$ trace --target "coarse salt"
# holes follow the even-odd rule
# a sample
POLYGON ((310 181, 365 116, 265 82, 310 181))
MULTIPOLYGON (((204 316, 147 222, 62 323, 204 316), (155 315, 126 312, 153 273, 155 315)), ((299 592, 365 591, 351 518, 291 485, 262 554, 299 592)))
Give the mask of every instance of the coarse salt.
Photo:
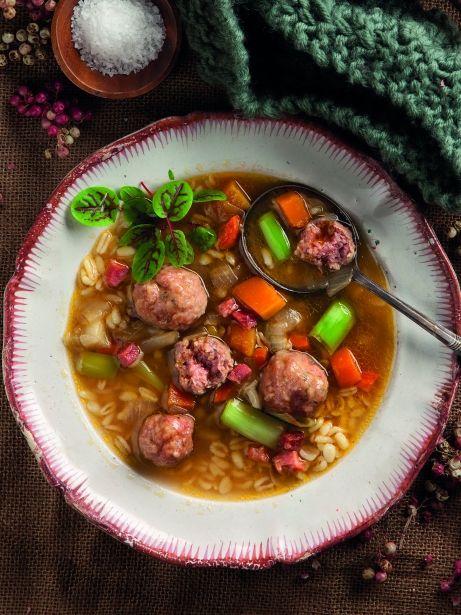
POLYGON ((140 71, 157 58, 163 46, 166 34, 163 20, 157 6, 148 0, 81 0, 74 9, 71 21, 72 39, 83 60, 91 68, 109 76, 134 73, 140 71))

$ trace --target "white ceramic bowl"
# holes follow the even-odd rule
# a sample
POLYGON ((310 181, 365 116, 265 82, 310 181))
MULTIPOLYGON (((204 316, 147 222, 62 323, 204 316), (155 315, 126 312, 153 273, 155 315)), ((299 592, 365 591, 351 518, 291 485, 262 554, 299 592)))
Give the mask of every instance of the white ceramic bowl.
POLYGON ((315 126, 295 120, 242 119, 229 115, 196 114, 183 118, 170 118, 156 123, 96 152, 72 171, 57 188, 24 242, 17 263, 17 270, 6 290, 4 373, 10 402, 17 420, 49 482, 60 489, 68 502, 104 530, 134 547, 177 563, 263 568, 278 561, 294 562, 357 532, 377 519, 408 487, 431 450, 446 421, 458 380, 458 366, 451 352, 404 317, 397 314, 398 345, 392 378, 381 408, 357 446, 330 471, 292 491, 262 500, 226 502, 196 499, 174 492, 137 475, 108 449, 90 423, 76 395, 62 338, 78 265, 96 238, 97 230, 74 225, 66 212, 72 197, 84 187, 97 184, 115 187, 145 181, 162 184, 170 167, 178 177, 221 170, 258 171, 310 184, 344 205, 369 229, 368 239, 375 247, 394 291, 417 308, 455 330, 460 320, 460 290, 453 271, 431 230, 410 202, 378 165, 315 126))

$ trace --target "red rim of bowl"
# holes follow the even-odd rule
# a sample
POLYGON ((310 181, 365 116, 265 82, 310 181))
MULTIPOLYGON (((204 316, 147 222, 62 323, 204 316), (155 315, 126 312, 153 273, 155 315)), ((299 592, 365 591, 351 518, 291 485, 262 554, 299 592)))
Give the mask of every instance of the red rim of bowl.
MULTIPOLYGON (((186 125, 208 121, 215 122, 233 121, 247 123, 263 123, 284 124, 294 128, 313 132, 329 141, 332 145, 345 151, 388 185, 392 196, 400 201, 399 208, 405 208, 443 271, 444 278, 450 280, 453 319, 457 330, 461 330, 461 293, 456 274, 436 235, 412 201, 393 181, 377 162, 357 151, 336 137, 330 132, 310 122, 293 119, 269 120, 264 118, 248 119, 232 113, 205 113, 195 112, 184 117, 178 116, 166 118, 124 137, 97 151, 71 170, 51 195, 47 207, 42 210, 26 237, 19 251, 14 275, 6 286, 4 308, 4 341, 3 370, 6 392, 14 415, 21 428, 25 430, 27 409, 18 398, 11 382, 14 369, 15 310, 16 306, 15 292, 25 273, 25 262, 52 218, 52 213, 69 187, 79 177, 93 167, 119 153, 123 153, 124 148, 171 129, 181 132, 186 125)), ((423 451, 392 494, 385 494, 386 500, 382 506, 349 529, 336 529, 330 538, 325 537, 313 550, 302 548, 286 557, 281 554, 265 556, 261 553, 261 547, 255 544, 246 550, 249 555, 234 557, 223 547, 215 554, 214 549, 209 557, 195 558, 191 548, 187 552, 177 549, 174 538, 155 548, 143 541, 135 541, 127 528, 102 518, 99 509, 83 502, 79 496, 79 489, 63 483, 53 472, 52 465, 40 449, 34 437, 33 429, 28 430, 33 440, 34 450, 41 469, 50 484, 62 492, 67 502, 82 513, 87 519, 114 537, 131 545, 138 550, 174 563, 202 566, 222 566, 258 569, 267 568, 277 563, 295 563, 315 553, 356 535, 375 522, 405 493, 427 460, 443 430, 457 389, 460 374, 457 359, 453 353, 449 380, 435 395, 434 400, 439 416, 436 429, 421 442, 423 451)))

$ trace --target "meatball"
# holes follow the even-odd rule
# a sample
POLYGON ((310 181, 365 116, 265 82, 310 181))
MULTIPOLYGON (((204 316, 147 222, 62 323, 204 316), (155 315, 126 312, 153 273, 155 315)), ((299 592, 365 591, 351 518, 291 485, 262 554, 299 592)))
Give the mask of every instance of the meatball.
POLYGON ((182 340, 176 344, 174 350, 174 361, 179 385, 187 392, 197 395, 204 394, 208 389, 217 387, 225 381, 233 366, 233 361, 229 347, 223 341, 208 335, 182 340))
POLYGON ((144 458, 152 462, 154 465, 162 467, 170 467, 176 465, 191 454, 193 449, 193 442, 192 438, 193 434, 195 421, 192 416, 185 414, 170 415, 158 414, 153 414, 145 419, 138 436, 139 448, 144 458))
POLYGON ((302 419, 313 413, 317 405, 325 400, 328 392, 328 382, 326 372, 310 355, 297 351, 280 350, 271 358, 262 373, 260 381, 260 391, 264 406, 277 412, 291 415, 296 418, 302 419))
POLYGON ((351 231, 345 226, 339 222, 325 218, 310 221, 303 230, 295 254, 300 259, 320 268, 325 268, 331 270, 338 270, 343 266, 349 264, 353 259, 356 253, 356 246, 351 231))
POLYGON ((182 330, 186 329, 196 322, 206 311, 208 296, 201 277, 196 273, 184 268, 175 268, 171 266, 164 266, 152 280, 144 284, 135 284, 132 294, 136 313, 144 322, 169 330, 182 330))

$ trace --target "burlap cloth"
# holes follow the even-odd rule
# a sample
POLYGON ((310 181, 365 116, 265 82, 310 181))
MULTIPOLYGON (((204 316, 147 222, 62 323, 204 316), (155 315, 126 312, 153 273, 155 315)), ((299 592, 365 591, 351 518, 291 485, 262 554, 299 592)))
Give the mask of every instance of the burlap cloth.
MULTIPOLYGON (((449 576, 453 560, 461 556, 460 518, 461 496, 454 497, 433 522, 427 525, 415 524, 410 527, 394 573, 384 585, 365 585, 360 578, 360 570, 381 540, 397 538, 405 522, 402 503, 394 507, 379 525, 375 541, 365 545, 352 541, 319 555, 320 568, 313 571, 309 563, 292 566, 278 566, 263 572, 216 569, 181 568, 156 560, 124 546, 95 528, 65 504, 63 498, 45 482, 25 441, 16 425, 2 390, 0 422, 0 615, 56 615, 207 614, 314 613, 324 615, 431 615, 454 612, 449 601, 438 592, 438 580, 449 576), (435 563, 431 569, 423 571, 418 563, 426 553, 434 553, 435 563), (310 578, 302 581, 300 574, 310 571, 310 578)), ((45 162, 41 153, 46 144, 36 121, 17 118, 7 105, 8 97, 20 82, 45 80, 58 73, 52 61, 31 70, 10 67, 0 75, 0 183, 1 249, 0 272, 2 289, 13 272, 14 258, 23 238, 54 187, 73 165, 97 148, 158 118, 198 110, 223 110, 228 106, 222 93, 207 86, 198 79, 190 52, 184 48, 178 65, 171 77, 152 93, 135 101, 115 102, 86 99, 95 111, 95 121, 83 128, 81 138, 68 160, 45 162)), ((437 209, 426 213, 450 255, 456 271, 461 273, 461 260, 445 240, 446 229, 454 218, 437 209)), ((448 2, 425 2, 426 6, 437 4, 453 11, 448 2)), ((459 395, 454 406, 454 415, 461 407, 459 395)))

